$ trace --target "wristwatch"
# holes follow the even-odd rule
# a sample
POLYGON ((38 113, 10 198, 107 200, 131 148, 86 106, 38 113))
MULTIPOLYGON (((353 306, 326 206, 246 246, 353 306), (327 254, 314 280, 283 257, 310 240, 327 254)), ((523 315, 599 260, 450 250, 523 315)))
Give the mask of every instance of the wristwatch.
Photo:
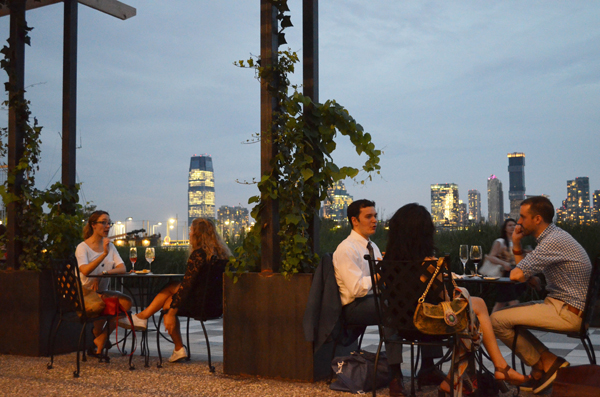
POLYGON ((108 273, 106 270, 102 272, 102 275, 107 275, 108 273))

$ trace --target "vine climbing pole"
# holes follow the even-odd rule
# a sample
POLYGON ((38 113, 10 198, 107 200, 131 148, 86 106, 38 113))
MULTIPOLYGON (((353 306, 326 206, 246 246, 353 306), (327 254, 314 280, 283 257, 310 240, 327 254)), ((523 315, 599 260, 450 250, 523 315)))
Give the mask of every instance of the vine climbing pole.
MULTIPOLYGON (((318 102, 318 84, 319 80, 318 71, 318 0, 303 0, 303 77, 304 95, 311 98, 313 102, 318 102)), ((280 254, 278 234, 279 228, 279 208, 278 201, 267 197, 263 197, 265 205, 261 214, 263 225, 261 240, 261 272, 277 272, 280 260, 280 254)), ((261 174, 270 173, 272 169, 271 161, 277 154, 277 147, 272 138, 274 133, 273 114, 277 109, 277 104, 276 100, 269 90, 269 85, 276 89, 278 81, 261 81, 261 174)), ((277 9, 271 0, 261 0, 261 67, 268 67, 278 63, 279 32, 278 27, 277 9)), ((319 222, 318 213, 308 215, 311 217, 309 232, 313 252, 317 252, 319 243, 318 233, 319 229, 319 222)), ((317 196, 312 200, 320 200, 317 196)))
MULTIPOLYGON (((261 272, 277 272, 280 261, 280 254, 278 234, 279 228, 279 210, 278 201, 269 197, 263 197, 265 205, 262 210, 261 217, 263 224, 261 239, 261 272)), ((273 119, 277 104, 276 99, 269 89, 269 85, 276 86, 277 82, 261 80, 261 175, 272 172, 272 159, 277 155, 277 147, 273 139, 274 130, 273 119)), ((261 0, 261 67, 270 67, 278 62, 278 48, 279 44, 278 33, 277 9, 270 0, 261 0)))
MULTIPOLYGON (((14 2, 11 6, 9 49, 10 53, 9 94, 8 157, 8 167, 9 171, 17 167, 24 152, 24 115, 19 111, 23 108, 17 104, 24 102, 25 47, 26 25, 25 15, 26 11, 25 2, 14 2)), ((23 250, 22 242, 15 238, 20 234, 17 214, 23 211, 19 202, 13 201, 7 205, 7 265, 11 268, 19 268, 18 260, 23 250)), ((19 195, 22 189, 23 172, 17 174, 13 183, 8 185, 10 194, 19 195)))
MULTIPOLYGON (((136 15, 136 9, 116 0, 64 0, 64 39, 63 62, 62 169, 62 183, 74 190, 76 182, 76 130, 77 32, 78 2, 112 16, 124 20, 136 15)), ((9 172, 15 169, 23 155, 24 129, 24 116, 19 113, 17 104, 24 101, 25 40, 26 34, 26 10, 50 5, 60 2, 59 0, 46 0, 30 1, 0 2, 0 17, 10 15, 10 26, 9 49, 11 56, 9 78, 9 123, 8 146, 8 168, 9 172)), ((18 260, 23 249, 22 243, 15 238, 19 233, 18 215, 22 210, 18 202, 8 203, 7 214, 7 265, 11 268, 19 268, 18 260)), ((23 172, 16 175, 14 184, 9 185, 10 192, 19 195, 23 179, 23 172)), ((68 213, 74 211, 74 203, 63 203, 68 213)))
MULTIPOLYGON (((318 0, 303 0, 303 81, 304 95, 310 98, 315 103, 319 103, 319 90, 318 25, 318 0)), ((309 228, 310 242, 313 253, 318 253, 319 247, 319 231, 320 221, 318 211, 312 214, 312 218, 309 223, 309 228)), ((313 197, 312 200, 318 201, 320 197, 313 197)))

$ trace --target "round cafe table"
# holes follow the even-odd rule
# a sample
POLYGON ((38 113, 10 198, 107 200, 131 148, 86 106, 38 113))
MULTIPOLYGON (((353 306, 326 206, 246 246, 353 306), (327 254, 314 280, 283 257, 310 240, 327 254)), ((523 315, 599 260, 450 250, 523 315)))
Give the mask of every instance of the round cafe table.
MULTIPOLYGON (((135 307, 137 313, 143 311, 156 295, 161 290, 172 281, 183 279, 184 274, 161 274, 134 272, 129 273, 100 275, 91 275, 87 277, 106 278, 110 279, 110 287, 114 290, 119 290, 128 294, 133 300, 133 307, 135 307)), ((145 367, 149 367, 148 329, 142 332, 142 337, 140 345, 141 349, 140 354, 145 357, 145 367)), ((153 315, 152 320, 154 324, 154 328, 149 331, 157 331, 156 322, 153 315)), ((124 347, 128 333, 126 333, 123 344, 124 347)))

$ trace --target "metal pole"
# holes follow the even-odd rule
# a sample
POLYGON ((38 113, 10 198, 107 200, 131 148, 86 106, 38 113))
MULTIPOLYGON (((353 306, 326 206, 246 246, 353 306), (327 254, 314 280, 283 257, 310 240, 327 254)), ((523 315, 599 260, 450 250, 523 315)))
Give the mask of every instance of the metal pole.
MULTIPOLYGON (((314 104, 319 102, 319 90, 318 33, 318 0, 303 0, 303 79, 304 95, 311 98, 314 104)), ((316 211, 311 217, 308 233, 311 238, 311 246, 313 253, 319 252, 319 237, 320 221, 318 211, 316 211)), ((315 205, 319 199, 317 196, 312 199, 315 205)), ((318 167, 319 163, 314 165, 318 167)))
MULTIPOLYGON (((261 238, 261 270, 277 272, 280 262, 280 252, 278 235, 279 225, 278 201, 264 196, 262 198, 265 205, 260 215, 263 223, 263 228, 261 238)), ((276 108, 276 99, 269 91, 268 86, 276 84, 273 80, 269 81, 261 80, 261 175, 267 174, 272 171, 271 161, 277 153, 277 148, 272 138, 273 134, 273 113, 276 108)), ((262 66, 266 67, 276 64, 278 60, 278 31, 277 10, 270 0, 261 0, 261 58, 262 66)))
MULTIPOLYGON (((76 182, 76 123, 77 81, 77 41, 78 19, 78 0, 64 0, 64 37, 63 60, 63 89, 62 140, 62 183, 72 189, 74 189, 76 182)), ((62 203, 66 212, 74 213, 75 209, 74 203, 62 203)))
MULTIPOLYGON (((9 70, 9 110, 8 143, 8 173, 13 172, 23 155, 25 126, 23 122, 25 116, 17 110, 21 108, 14 105, 23 104, 24 98, 25 51, 26 1, 14 1, 10 3, 10 18, 9 57, 11 66, 9 70)), ((22 213, 23 209, 20 203, 12 202, 7 205, 7 267, 19 269, 19 258, 23 249, 22 243, 15 238, 20 235, 20 226, 18 222, 18 214, 22 213)), ((10 193, 19 196, 21 192, 23 180, 23 171, 16 175, 14 183, 8 186, 10 193)))

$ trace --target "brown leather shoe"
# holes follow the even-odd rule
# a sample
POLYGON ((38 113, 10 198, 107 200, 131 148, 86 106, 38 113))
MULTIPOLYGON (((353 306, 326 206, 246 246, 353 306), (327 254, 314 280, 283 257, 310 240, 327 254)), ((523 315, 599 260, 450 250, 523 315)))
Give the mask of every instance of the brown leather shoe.
POLYGON ((402 379, 399 379, 395 378, 390 382, 389 389, 389 396, 392 397, 406 397, 406 393, 404 389, 402 379))

